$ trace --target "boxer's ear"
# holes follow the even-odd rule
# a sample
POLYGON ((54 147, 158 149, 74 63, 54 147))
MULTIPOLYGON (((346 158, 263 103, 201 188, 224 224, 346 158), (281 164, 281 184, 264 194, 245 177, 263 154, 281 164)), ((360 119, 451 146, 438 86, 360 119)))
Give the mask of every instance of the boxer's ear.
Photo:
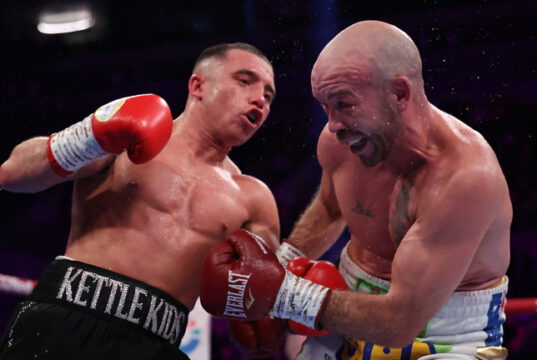
POLYGON ((191 76, 188 83, 188 87, 190 95, 191 95, 199 100, 201 100, 203 96, 203 85, 205 81, 204 77, 199 74, 195 73, 191 75, 191 76))
POLYGON ((398 112, 402 112, 407 108, 411 98, 412 86, 408 78, 402 75, 397 75, 391 80, 389 88, 390 98, 392 99, 394 108, 398 112))

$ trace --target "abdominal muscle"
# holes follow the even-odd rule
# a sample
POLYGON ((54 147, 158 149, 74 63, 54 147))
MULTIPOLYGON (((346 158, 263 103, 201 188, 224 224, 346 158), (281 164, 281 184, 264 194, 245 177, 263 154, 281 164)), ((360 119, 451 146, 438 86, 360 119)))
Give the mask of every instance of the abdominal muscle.
POLYGON ((204 167, 200 170, 189 164, 178 166, 158 159, 142 165, 132 166, 125 156, 118 156, 111 171, 94 177, 77 180, 74 187, 71 229, 65 255, 79 261, 88 263, 136 279, 163 290, 189 308, 193 307, 199 294, 199 281, 201 264, 210 247, 223 240, 229 231, 239 228, 248 218, 248 213, 241 199, 239 190, 211 175, 210 168, 204 167))
POLYGON ((139 280, 166 292, 189 308, 193 307, 198 296, 199 288, 199 275, 203 256, 214 243, 213 239, 192 231, 183 231, 180 237, 169 232, 166 236, 161 230, 157 236, 139 230, 126 227, 96 229, 76 239, 71 238, 68 244, 65 255, 79 261, 93 265, 139 280))
POLYGON ((347 249, 349 255, 353 262, 357 264, 360 268, 370 275, 387 280, 391 280, 391 274, 392 258, 386 258, 387 254, 382 254, 375 251, 375 249, 368 249, 367 246, 359 245, 359 240, 351 236, 350 244, 347 249))
MULTIPOLYGON (((189 308, 194 307, 199 291, 199 275, 202 261, 209 248, 224 238, 226 229, 221 222, 207 219, 194 219, 190 213, 188 200, 183 206, 168 208, 158 208, 143 196, 137 196, 131 193, 128 199, 121 195, 117 196, 109 194, 101 197, 97 196, 91 200, 78 201, 75 195, 73 202, 73 212, 70 237, 66 248, 65 255, 79 261, 87 263, 139 280, 166 292, 189 308)), ((241 226, 234 224, 230 226, 241 226)))

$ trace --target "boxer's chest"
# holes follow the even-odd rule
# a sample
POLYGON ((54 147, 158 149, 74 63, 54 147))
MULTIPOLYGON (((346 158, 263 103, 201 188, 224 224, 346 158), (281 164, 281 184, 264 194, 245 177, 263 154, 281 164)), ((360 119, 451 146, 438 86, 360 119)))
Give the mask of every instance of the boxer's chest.
POLYGON ((350 232, 365 248, 380 255, 388 256, 398 245, 415 219, 415 193, 412 183, 407 179, 396 177, 387 172, 342 167, 333 174, 334 187, 337 200, 350 232))
POLYGON ((231 230, 237 229, 243 226, 246 222, 250 220, 250 211, 248 207, 248 194, 242 189, 240 180, 223 170, 217 168, 213 168, 208 171, 203 173, 201 178, 195 179, 193 189, 189 196, 187 201, 188 207, 187 211, 189 220, 189 227, 195 230, 215 238, 220 239, 231 230))
POLYGON ((154 161, 146 165, 136 166, 128 165, 121 173, 121 178, 116 180, 118 191, 129 193, 138 205, 133 205, 152 209, 163 219, 170 219, 165 223, 170 227, 169 231, 174 233, 188 231, 193 231, 208 237, 216 237, 220 239, 230 229, 238 228, 249 219, 246 195, 241 189, 239 182, 227 171, 213 167, 201 166, 176 160, 175 163, 154 161))

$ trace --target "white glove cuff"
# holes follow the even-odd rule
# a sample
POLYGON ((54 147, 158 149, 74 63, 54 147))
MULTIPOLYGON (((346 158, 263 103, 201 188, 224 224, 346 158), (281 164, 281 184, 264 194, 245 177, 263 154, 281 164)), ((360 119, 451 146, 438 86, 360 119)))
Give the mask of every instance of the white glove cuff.
POLYGON ((323 306, 324 302, 329 292, 329 288, 323 286, 306 279, 297 276, 286 270, 286 275, 283 281, 270 314, 275 317, 292 320, 316 330, 317 321, 323 306))
POLYGON ((285 241, 278 248, 275 253, 281 265, 286 268, 288 263, 293 259, 297 257, 305 257, 306 255, 301 251, 297 248, 291 244, 285 241))
POLYGON ((65 170, 69 172, 75 172, 79 169, 95 160, 108 155, 100 146, 93 133, 92 124, 93 113, 83 120, 57 133, 51 135, 49 142, 50 149, 57 163, 65 170))

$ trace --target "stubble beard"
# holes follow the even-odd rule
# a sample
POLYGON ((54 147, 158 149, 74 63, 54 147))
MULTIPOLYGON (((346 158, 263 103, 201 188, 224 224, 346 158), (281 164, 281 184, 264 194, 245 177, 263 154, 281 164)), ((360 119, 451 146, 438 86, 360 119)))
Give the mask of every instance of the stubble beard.
POLYGON ((386 126, 378 129, 377 133, 370 136, 370 141, 374 149, 373 153, 369 156, 359 155, 359 157, 365 167, 373 167, 386 160, 391 151, 396 136, 399 128, 399 124, 394 114, 386 104, 384 108, 381 111, 386 119, 386 126))

